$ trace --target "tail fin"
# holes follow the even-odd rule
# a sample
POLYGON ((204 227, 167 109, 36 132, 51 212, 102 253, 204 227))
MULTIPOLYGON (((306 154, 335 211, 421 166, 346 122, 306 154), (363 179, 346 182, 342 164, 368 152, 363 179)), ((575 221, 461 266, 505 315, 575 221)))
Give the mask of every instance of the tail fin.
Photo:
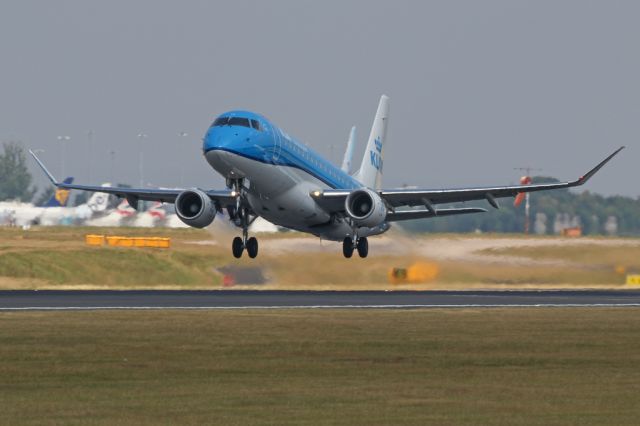
POLYGON ((116 213, 122 217, 130 217, 135 216, 137 212, 129 203, 125 197, 116 208, 116 213))
POLYGON ((355 126, 351 129, 341 168, 343 172, 348 173, 346 174, 351 174, 352 170, 352 164, 354 147, 356 139, 356 128, 355 126))
MULTIPOLYGON (((103 212, 107 210, 109 202, 109 194, 104 193, 100 192, 94 192, 91 196, 87 202, 88 207, 90 208, 92 212, 103 212)), ((111 183, 105 183, 100 186, 105 187, 111 187, 111 183)))
MULTIPOLYGON (((64 207, 67 205, 70 191, 65 189, 60 189, 56 188, 54 194, 43 207, 64 207)), ((75 178, 72 177, 68 177, 62 182, 66 184, 71 184, 75 178)))
POLYGON ((163 207, 163 203, 159 202, 154 202, 152 206, 147 210, 147 213, 152 217, 156 219, 161 220, 165 219, 166 215, 166 211, 163 207))
POLYGON ((389 99, 386 95, 382 95, 380 99, 378 107, 360 169, 356 177, 364 186, 374 189, 381 189, 383 164, 383 149, 385 141, 389 112, 389 99))

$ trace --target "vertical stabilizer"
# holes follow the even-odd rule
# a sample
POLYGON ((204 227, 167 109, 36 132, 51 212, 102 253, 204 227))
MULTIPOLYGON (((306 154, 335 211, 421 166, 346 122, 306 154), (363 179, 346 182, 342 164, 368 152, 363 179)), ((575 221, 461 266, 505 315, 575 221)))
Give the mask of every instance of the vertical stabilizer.
POLYGON ((386 95, 382 95, 380 99, 377 111, 374 120, 360 169, 356 177, 364 186, 374 189, 381 189, 383 164, 383 152, 386 136, 389 112, 389 99, 386 95))
MULTIPOLYGON (((109 194, 104 193, 100 192, 94 192, 87 202, 87 206, 89 207, 92 212, 103 212, 107 210, 109 202, 109 194)), ((105 187, 110 187, 113 186, 109 183, 105 183, 100 186, 105 187)))
POLYGON ((353 155, 356 138, 356 128, 354 125, 351 129, 344 156, 343 161, 341 168, 342 171, 348 174, 352 174, 352 169, 353 155))
MULTIPOLYGON (((69 190, 65 189, 55 188, 55 191, 53 195, 44 205, 44 207, 66 207, 68 202, 69 196, 69 190)), ((65 184, 71 184, 75 178, 71 177, 68 177, 62 182, 65 184)))

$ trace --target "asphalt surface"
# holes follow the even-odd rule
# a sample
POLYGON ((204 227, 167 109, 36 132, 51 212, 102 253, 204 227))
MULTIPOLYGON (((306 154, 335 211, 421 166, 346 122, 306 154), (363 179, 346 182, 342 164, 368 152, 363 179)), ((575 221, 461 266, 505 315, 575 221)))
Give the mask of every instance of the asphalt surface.
POLYGON ((640 291, 419 291, 278 291, 250 291, 242 290, 220 291, 149 291, 0 291, 0 310, 82 310, 105 309, 243 309, 260 308, 264 309, 287 308, 373 308, 508 307, 619 306, 640 307, 640 291))

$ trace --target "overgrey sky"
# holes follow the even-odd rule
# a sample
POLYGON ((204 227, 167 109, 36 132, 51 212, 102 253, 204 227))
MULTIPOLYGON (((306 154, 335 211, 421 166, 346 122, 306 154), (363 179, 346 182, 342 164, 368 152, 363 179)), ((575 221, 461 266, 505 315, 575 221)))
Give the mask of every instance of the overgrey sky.
MULTIPOLYGON (((110 151, 114 151, 116 181, 138 184, 139 132, 149 134, 143 141, 146 183, 161 186, 223 187, 223 181, 201 157, 201 138, 214 117, 229 109, 247 109, 262 113, 295 137, 340 163, 350 126, 358 126, 358 165, 380 94, 391 96, 390 126, 385 154, 385 188, 406 183, 428 188, 516 183, 520 174, 513 167, 532 166, 561 179, 577 178, 620 145, 628 148, 592 180, 586 189, 605 194, 640 195, 636 172, 640 159, 637 140, 640 134, 640 1, 300 1, 95 1, 87 0, 49 1, 7 0, 0 2, 0 140, 21 140, 26 146, 45 150, 42 157, 56 175, 61 174, 61 144, 55 137, 69 135, 65 170, 80 182, 97 183, 111 179, 110 151), (92 147, 87 134, 93 132, 92 147)), ((39 187, 45 184, 42 174, 32 166, 39 187)))

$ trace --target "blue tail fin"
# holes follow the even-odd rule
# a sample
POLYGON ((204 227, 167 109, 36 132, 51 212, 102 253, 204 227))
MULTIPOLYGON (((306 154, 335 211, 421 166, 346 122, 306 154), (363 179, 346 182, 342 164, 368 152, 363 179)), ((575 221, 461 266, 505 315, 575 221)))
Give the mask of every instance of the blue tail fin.
MULTIPOLYGON (((65 207, 67 204, 69 196, 69 190, 61 189, 56 189, 54 194, 48 202, 43 207, 65 207)), ((69 177, 62 182, 66 184, 71 184, 75 178, 69 177)))

